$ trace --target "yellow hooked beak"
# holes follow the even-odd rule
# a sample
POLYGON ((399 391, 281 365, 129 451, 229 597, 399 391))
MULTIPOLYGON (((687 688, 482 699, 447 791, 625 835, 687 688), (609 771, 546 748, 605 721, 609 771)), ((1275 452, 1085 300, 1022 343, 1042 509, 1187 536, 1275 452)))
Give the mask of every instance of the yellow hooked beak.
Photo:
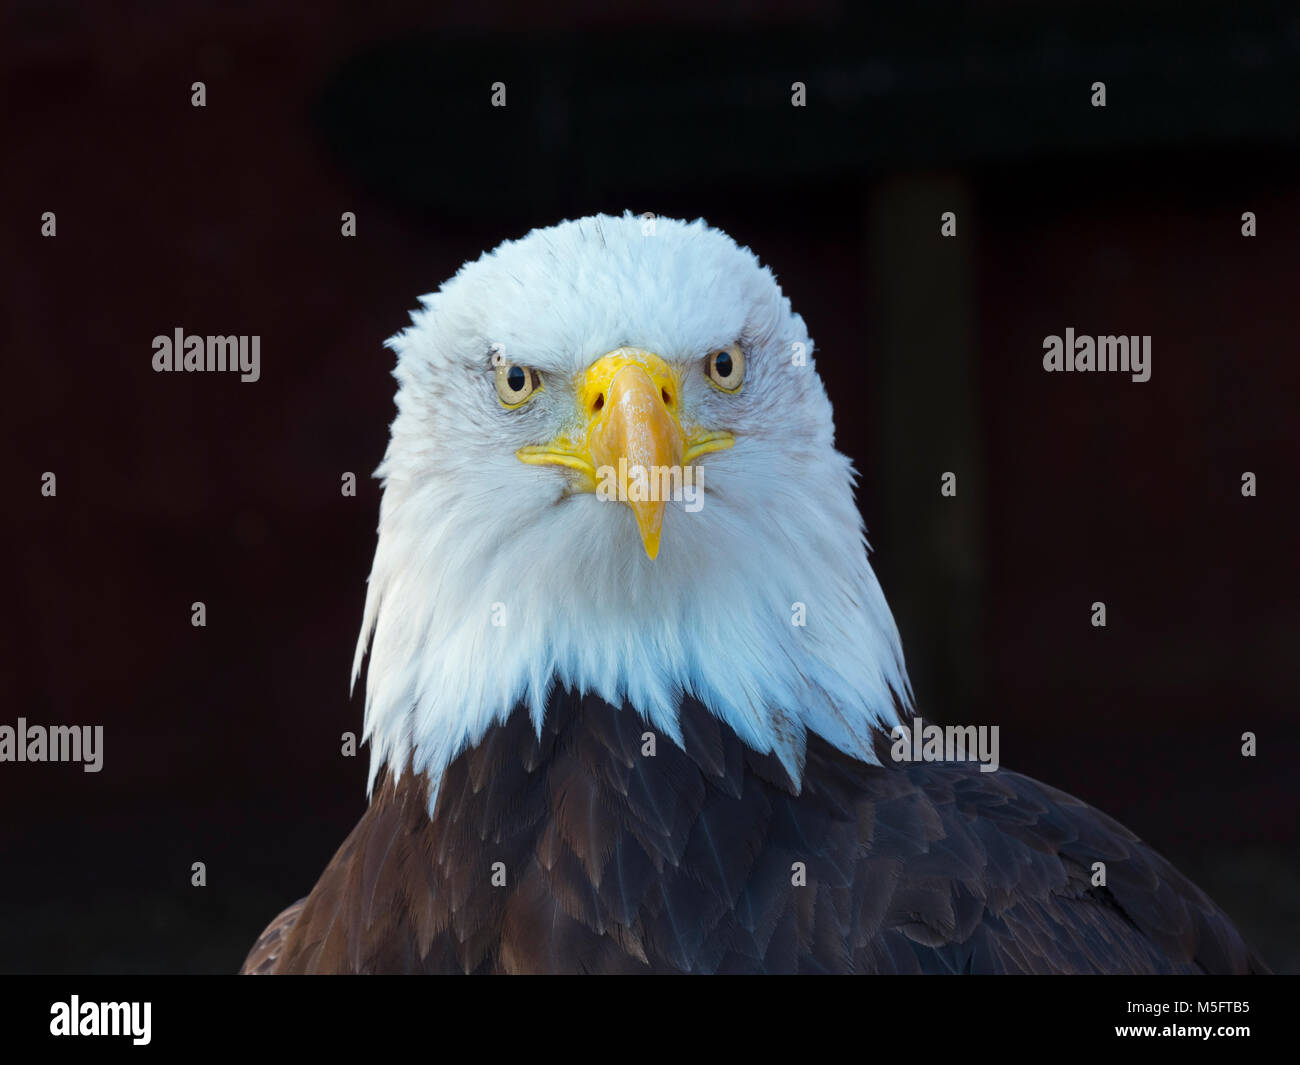
POLYGON ((572 432, 560 435, 548 444, 521 448, 516 457, 528 464, 564 466, 581 472, 581 490, 595 492, 602 481, 610 489, 610 498, 626 503, 633 512, 646 554, 652 561, 658 554, 666 499, 660 491, 646 491, 647 486, 663 485, 663 471, 676 470, 678 477, 702 454, 731 447, 735 441, 730 433, 706 431, 696 426, 684 431, 679 414, 679 381, 671 366, 657 355, 634 348, 620 348, 595 361, 576 382, 576 412, 572 432))

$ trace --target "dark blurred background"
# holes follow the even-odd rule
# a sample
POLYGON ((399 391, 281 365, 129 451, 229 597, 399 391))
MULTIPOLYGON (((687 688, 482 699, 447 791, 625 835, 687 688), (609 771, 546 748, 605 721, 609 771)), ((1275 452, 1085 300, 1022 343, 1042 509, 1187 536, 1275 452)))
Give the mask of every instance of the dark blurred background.
POLYGON ((484 1, 436 14, 424 3, 87 5, 33 1, 7 5, 0 40, 5 481, 13 592, 0 637, 6 696, 0 723, 104 724, 105 768, 0 763, 0 970, 15 972, 233 971, 272 915, 306 892, 363 809, 367 755, 340 757, 340 734, 361 728, 361 696, 347 690, 378 518, 377 466, 394 410, 386 339, 461 262, 533 227, 600 210, 705 218, 760 254, 808 323, 838 416, 838 445, 855 460, 878 573, 898 617, 922 713, 928 719, 1001 725, 1002 762, 1094 803, 1150 841, 1220 901, 1275 969, 1300 971, 1294 648, 1300 640, 1300 571, 1296 556, 1300 298, 1300 15, 1290 4, 986 3, 863 14, 840 2, 635 3, 484 1), (262 336, 262 380, 152 372, 152 337, 175 330, 262 336), (1153 379, 1042 372, 1042 340, 1065 331, 1153 335, 1153 379), (958 238, 940 238, 939 215, 956 211, 958 238), (957 499, 939 497, 942 472, 958 474, 957 499), (1107 602, 1108 628, 1090 626, 1092 601, 1107 602), (189 886, 193 861, 207 863, 208 887, 189 886), (192 601, 207 603, 207 628, 190 626, 192 601), (41 498, 42 472, 57 473, 58 497, 41 498), (488 106, 494 81, 507 84, 507 108, 488 106), (1258 757, 1240 757, 1245 730, 1259 735, 1258 757), (57 238, 41 238, 43 211, 57 212, 57 238), (357 213, 357 237, 340 236, 341 212, 357 213), (1258 497, 1241 497, 1242 472, 1258 475, 1258 497), (789 106, 793 81, 807 84, 807 107, 789 106), (340 496, 343 472, 358 474, 357 498, 340 496), (1090 106, 1092 82, 1106 82, 1107 107, 1090 106), (1241 236, 1241 212, 1256 213, 1258 236, 1241 236), (190 106, 193 81, 206 83, 207 107, 190 106))

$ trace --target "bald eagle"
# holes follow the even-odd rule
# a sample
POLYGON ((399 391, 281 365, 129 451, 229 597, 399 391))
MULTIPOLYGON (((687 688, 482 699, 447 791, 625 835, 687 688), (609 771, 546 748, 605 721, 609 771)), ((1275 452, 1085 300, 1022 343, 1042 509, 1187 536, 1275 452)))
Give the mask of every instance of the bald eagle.
POLYGON ((704 223, 594 216, 535 231, 462 267, 394 338, 397 413, 383 464, 379 534, 352 680, 369 648, 364 732, 371 749, 368 808, 308 896, 280 914, 252 948, 244 973, 501 972, 1240 972, 1264 969, 1225 915, 1198 889, 1124 827, 1076 799, 1019 774, 962 761, 896 761, 887 738, 915 717, 897 628, 871 567, 850 461, 834 448, 832 412, 804 322, 753 253, 704 223))

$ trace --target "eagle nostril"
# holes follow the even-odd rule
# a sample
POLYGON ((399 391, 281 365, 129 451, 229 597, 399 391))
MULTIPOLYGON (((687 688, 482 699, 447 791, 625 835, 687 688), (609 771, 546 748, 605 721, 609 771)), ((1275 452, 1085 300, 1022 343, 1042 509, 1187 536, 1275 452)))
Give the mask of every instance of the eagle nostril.
POLYGON ((592 404, 592 408, 593 412, 598 412, 603 408, 604 402, 604 393, 599 393, 592 404))
POLYGON ((663 401, 667 406, 671 406, 672 402, 672 398, 667 388, 663 388, 661 392, 663 401))

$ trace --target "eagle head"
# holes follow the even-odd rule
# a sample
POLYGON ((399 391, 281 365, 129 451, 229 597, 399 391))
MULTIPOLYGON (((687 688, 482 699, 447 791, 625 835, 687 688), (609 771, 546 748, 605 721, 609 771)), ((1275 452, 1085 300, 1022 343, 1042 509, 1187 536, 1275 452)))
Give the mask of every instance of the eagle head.
POLYGON ((365 734, 372 748, 371 786, 380 767, 427 773, 434 787, 449 761, 513 712, 528 712, 538 729, 557 684, 623 706, 678 743, 678 705, 691 696, 728 723, 751 748, 776 754, 798 782, 808 728, 857 757, 873 761, 873 733, 897 722, 911 698, 896 627, 870 565, 850 461, 835 450, 831 407, 813 360, 814 343, 770 271, 726 234, 703 223, 626 215, 589 217, 534 231, 467 264, 422 305, 388 345, 396 353, 397 413, 379 475, 384 485, 377 546, 353 671, 354 684, 369 646, 365 734))

